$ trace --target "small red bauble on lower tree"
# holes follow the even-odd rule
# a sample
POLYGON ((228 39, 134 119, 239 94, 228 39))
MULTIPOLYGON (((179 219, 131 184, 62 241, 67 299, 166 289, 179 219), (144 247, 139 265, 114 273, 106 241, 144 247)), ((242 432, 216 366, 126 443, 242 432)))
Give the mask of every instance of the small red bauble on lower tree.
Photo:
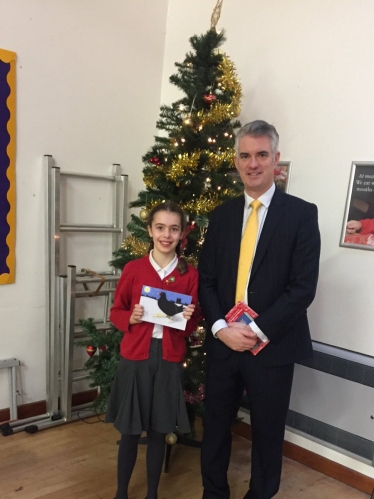
POLYGON ((90 358, 91 357, 95 354, 95 353, 97 349, 95 346, 89 345, 86 347, 86 351, 90 358))
POLYGON ((209 104, 212 104, 217 98, 217 96, 213 94, 207 94, 203 96, 204 101, 209 104))

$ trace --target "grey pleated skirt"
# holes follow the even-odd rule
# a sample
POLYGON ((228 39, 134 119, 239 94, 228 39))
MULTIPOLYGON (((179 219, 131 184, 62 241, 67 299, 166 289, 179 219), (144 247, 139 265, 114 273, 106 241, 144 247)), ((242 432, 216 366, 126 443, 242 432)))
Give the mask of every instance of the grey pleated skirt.
POLYGON ((162 339, 152 339, 151 344, 149 358, 145 360, 129 360, 121 357, 113 383, 105 421, 112 423, 121 434, 134 435, 140 434, 150 428, 161 433, 166 433, 177 431, 184 433, 190 433, 190 428, 183 393, 183 367, 181 363, 171 362, 162 359, 162 339))

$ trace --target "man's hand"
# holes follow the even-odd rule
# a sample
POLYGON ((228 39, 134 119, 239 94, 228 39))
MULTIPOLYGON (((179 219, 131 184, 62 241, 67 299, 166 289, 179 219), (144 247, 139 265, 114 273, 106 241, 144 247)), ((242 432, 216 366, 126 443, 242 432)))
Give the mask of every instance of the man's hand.
POLYGON ((352 220, 347 222, 346 229, 347 234, 353 234, 360 231, 362 227, 362 225, 360 221, 352 220))
POLYGON ((227 328, 224 328, 218 331, 216 335, 218 339, 224 343, 230 348, 235 351, 241 352, 252 349, 256 345, 257 339, 257 334, 253 332, 251 328, 247 325, 242 323, 234 322, 233 323, 229 323, 227 328))

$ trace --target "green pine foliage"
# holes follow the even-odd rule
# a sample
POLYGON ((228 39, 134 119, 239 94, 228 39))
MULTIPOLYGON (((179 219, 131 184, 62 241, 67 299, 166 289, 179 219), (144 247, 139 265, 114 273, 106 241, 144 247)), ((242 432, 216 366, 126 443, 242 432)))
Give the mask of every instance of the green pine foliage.
POLYGON ((185 394, 188 403, 195 406, 195 411, 197 415, 202 415, 202 403, 205 392, 204 386, 205 380, 205 353, 203 348, 187 348, 187 352, 184 364, 185 368, 184 384, 185 394))
POLYGON ((76 342, 77 346, 96 348, 96 353, 86 361, 85 366, 89 373, 90 379, 92 380, 89 386, 93 388, 98 388, 98 395, 93 404, 96 410, 102 413, 106 411, 111 387, 117 367, 120 355, 119 352, 119 347, 123 334, 112 326, 108 331, 101 331, 97 329, 93 318, 89 318, 85 320, 80 320, 80 325, 87 335, 87 338, 76 342))

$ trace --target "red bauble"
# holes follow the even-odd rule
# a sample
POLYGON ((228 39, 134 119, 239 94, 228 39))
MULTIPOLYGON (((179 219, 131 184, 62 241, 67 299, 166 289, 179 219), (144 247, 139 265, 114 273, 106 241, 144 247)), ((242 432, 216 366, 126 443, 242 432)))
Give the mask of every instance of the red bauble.
POLYGON ((161 162, 159 158, 157 157, 151 157, 149 160, 149 162, 156 164, 158 166, 162 165, 161 164, 161 162))
POLYGON ((97 349, 95 346, 89 345, 86 347, 86 351, 90 358, 91 357, 95 354, 95 353, 97 349))
POLYGON ((217 98, 217 96, 213 94, 207 94, 203 96, 204 101, 209 104, 212 104, 217 98))
POLYGON ((103 344, 100 348, 101 351, 105 351, 106 350, 106 346, 104 345, 103 344))

